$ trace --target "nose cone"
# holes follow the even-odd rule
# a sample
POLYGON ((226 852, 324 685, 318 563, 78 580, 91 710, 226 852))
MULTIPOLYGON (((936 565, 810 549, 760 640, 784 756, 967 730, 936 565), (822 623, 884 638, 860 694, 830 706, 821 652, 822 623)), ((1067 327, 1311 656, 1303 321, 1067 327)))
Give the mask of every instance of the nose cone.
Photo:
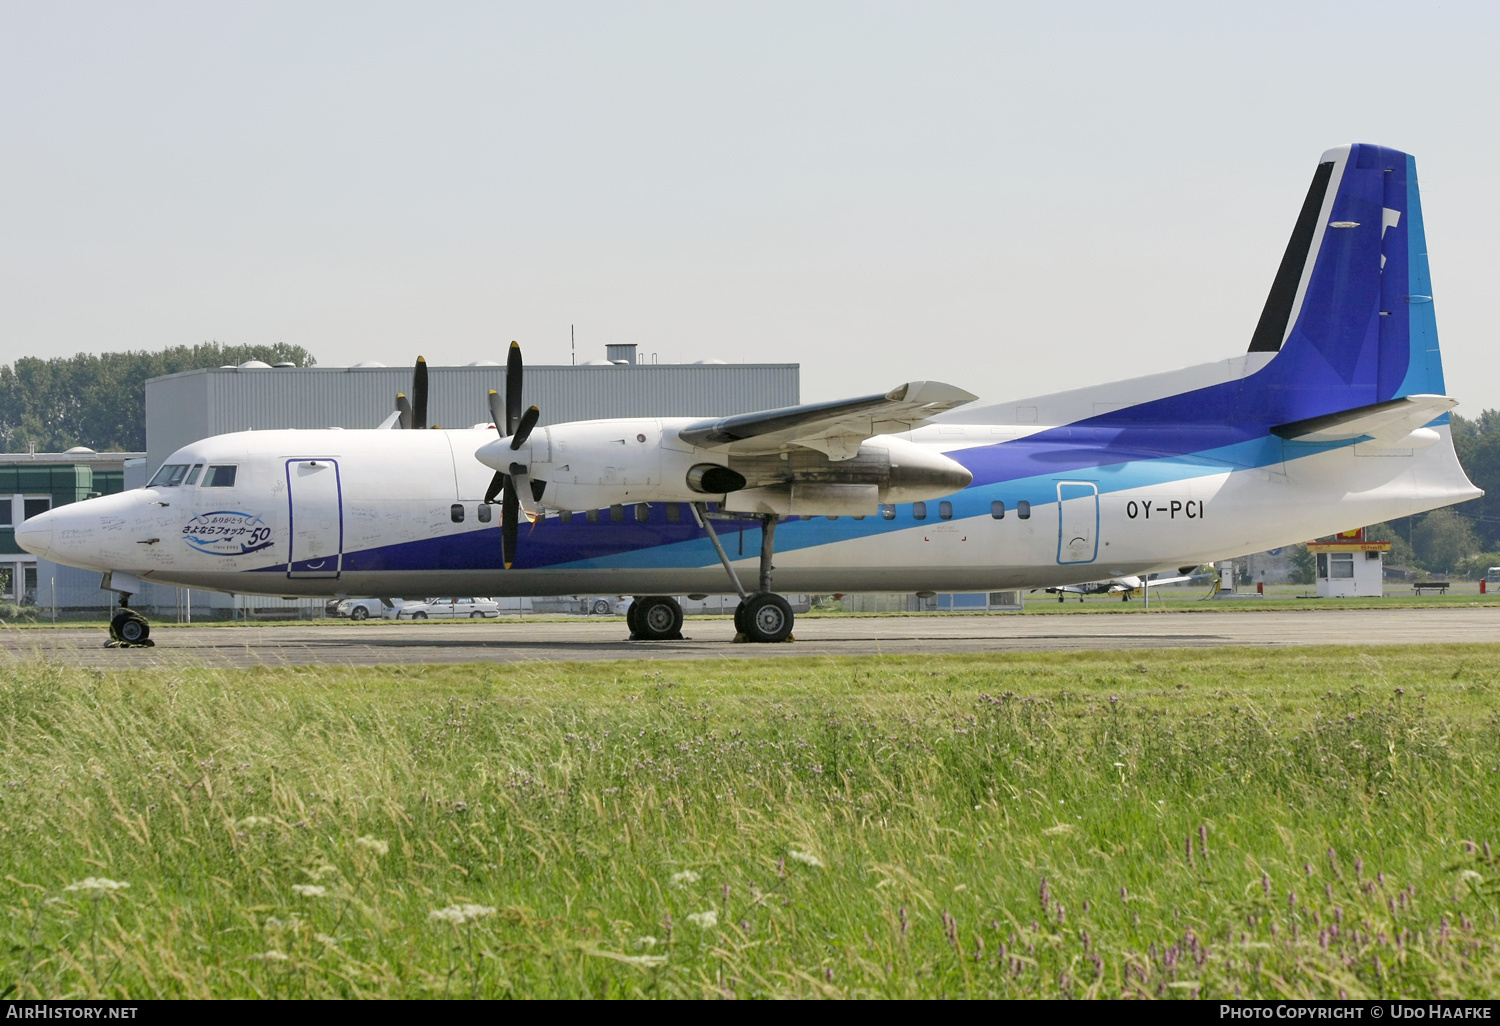
POLYGON ((14 528, 15 541, 24 550, 39 557, 46 558, 52 550, 55 516, 51 510, 28 519, 14 528))

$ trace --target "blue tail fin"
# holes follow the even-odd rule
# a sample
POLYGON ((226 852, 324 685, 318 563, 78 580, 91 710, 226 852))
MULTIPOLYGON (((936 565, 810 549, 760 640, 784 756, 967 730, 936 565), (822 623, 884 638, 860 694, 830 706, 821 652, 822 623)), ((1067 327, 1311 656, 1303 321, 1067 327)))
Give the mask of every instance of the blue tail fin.
POLYGON ((1415 394, 1444 392, 1425 241, 1414 159, 1398 150, 1359 143, 1324 153, 1251 342, 1250 352, 1277 352, 1275 360, 1244 382, 1240 413, 1277 423, 1296 421, 1415 394))

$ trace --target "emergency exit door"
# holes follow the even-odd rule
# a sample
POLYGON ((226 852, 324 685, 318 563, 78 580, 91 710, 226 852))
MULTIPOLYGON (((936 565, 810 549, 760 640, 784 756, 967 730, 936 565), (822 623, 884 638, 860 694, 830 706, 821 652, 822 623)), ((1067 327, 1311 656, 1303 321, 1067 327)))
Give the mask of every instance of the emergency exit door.
POLYGON ((1057 563, 1062 564, 1084 564, 1093 562, 1097 558, 1099 523, 1099 502, 1097 485, 1091 482, 1058 482, 1057 489, 1059 516, 1059 537, 1057 563))
POLYGON ((341 488, 338 464, 330 459, 296 459, 286 461, 289 502, 289 545, 288 578, 337 578, 341 571, 342 545, 342 521, 341 488))

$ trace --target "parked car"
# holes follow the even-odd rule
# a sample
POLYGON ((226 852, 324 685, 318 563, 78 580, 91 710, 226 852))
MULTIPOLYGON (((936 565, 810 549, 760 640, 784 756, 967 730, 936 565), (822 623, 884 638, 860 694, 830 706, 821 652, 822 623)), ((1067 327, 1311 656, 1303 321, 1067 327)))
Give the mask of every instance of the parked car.
MULTIPOLYGON (((355 620, 363 620, 373 617, 379 618, 387 615, 387 608, 381 598, 364 598, 362 599, 344 599, 331 604, 330 615, 355 620)), ((392 599, 396 609, 403 605, 403 599, 392 599)))
POLYGON ((421 620, 441 618, 498 618, 501 614, 498 604, 490 598, 462 597, 437 597, 416 601, 410 601, 385 612, 386 617, 399 620, 421 620))
POLYGON ((625 615, 633 600, 632 596, 591 596, 583 599, 584 612, 588 615, 625 615))

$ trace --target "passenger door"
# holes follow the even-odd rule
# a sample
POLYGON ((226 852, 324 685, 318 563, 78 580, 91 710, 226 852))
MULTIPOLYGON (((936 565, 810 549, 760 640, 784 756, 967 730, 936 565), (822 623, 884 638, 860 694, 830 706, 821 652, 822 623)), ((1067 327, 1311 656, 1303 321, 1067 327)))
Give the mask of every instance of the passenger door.
POLYGON ((1097 485, 1091 482, 1058 482, 1057 487, 1059 514, 1059 536, 1057 562, 1062 565, 1093 563, 1098 553, 1099 505, 1097 485))
POLYGON ((288 578, 336 578, 340 576, 343 538, 341 483, 337 461, 320 457, 316 459, 291 459, 286 462, 289 503, 289 549, 288 578))

